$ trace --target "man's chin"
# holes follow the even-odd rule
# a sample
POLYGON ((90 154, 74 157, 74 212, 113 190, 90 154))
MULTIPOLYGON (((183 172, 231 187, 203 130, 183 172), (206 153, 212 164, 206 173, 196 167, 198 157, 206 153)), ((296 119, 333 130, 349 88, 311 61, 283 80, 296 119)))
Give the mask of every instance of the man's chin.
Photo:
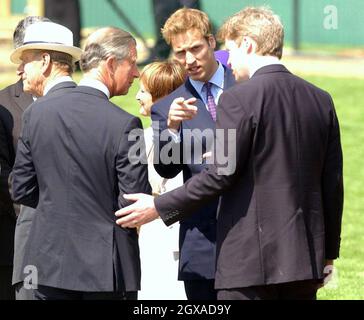
POLYGON ((195 81, 205 82, 209 80, 210 79, 205 79, 206 77, 204 73, 203 72, 199 72, 201 73, 189 75, 189 78, 195 81))

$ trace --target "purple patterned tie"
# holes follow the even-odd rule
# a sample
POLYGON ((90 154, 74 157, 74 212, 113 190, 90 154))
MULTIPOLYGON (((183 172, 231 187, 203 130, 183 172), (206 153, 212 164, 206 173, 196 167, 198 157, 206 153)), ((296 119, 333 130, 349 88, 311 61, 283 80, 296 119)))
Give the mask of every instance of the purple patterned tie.
POLYGON ((214 100, 214 96, 212 94, 211 89, 212 83, 208 82, 203 85, 206 87, 207 105, 209 111, 214 121, 216 121, 216 105, 214 100))

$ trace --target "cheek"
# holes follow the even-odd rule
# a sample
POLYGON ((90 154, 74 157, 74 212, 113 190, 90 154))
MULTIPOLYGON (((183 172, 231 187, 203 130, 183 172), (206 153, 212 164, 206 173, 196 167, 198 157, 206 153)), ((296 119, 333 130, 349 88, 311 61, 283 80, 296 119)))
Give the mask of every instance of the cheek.
POLYGON ((26 75, 30 75, 31 73, 31 66, 29 64, 25 64, 23 68, 23 70, 26 75))
POLYGON ((29 79, 31 78, 35 78, 36 76, 39 72, 38 70, 37 72, 37 66, 33 65, 35 64, 29 63, 31 64, 26 64, 24 67, 24 72, 29 79))
POLYGON ((231 60, 231 64, 233 69, 240 68, 241 68, 242 64, 243 64, 242 61, 241 57, 239 57, 239 55, 235 53, 236 54, 232 54, 231 60))
POLYGON ((186 64, 186 60, 185 57, 178 57, 174 56, 173 60, 179 63, 184 66, 186 64))
POLYGON ((153 103, 151 97, 147 95, 148 96, 145 96, 143 101, 144 103, 144 108, 148 111, 152 110, 151 109, 151 107, 153 103))

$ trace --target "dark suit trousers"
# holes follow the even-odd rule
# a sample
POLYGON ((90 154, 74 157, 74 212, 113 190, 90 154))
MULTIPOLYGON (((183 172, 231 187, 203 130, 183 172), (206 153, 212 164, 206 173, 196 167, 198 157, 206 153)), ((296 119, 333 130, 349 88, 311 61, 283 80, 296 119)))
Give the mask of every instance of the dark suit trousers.
POLYGON ((198 280, 184 280, 184 283, 186 295, 188 300, 209 300, 213 301, 217 300, 217 292, 214 288, 214 279, 210 279, 204 280, 196 279, 198 280))
POLYGON ((0 300, 15 300, 15 290, 12 285, 12 275, 13 267, 11 266, 0 266, 0 300))
POLYGON ((84 292, 69 290, 62 289, 39 285, 37 289, 34 290, 34 296, 35 300, 137 300, 137 292, 129 292, 125 293, 119 292, 84 292))
POLYGON ((271 285, 255 286, 243 288, 239 288, 218 290, 217 296, 219 300, 316 300, 316 295, 318 287, 321 282, 318 280, 305 280, 303 281, 299 281, 276 284, 271 285))

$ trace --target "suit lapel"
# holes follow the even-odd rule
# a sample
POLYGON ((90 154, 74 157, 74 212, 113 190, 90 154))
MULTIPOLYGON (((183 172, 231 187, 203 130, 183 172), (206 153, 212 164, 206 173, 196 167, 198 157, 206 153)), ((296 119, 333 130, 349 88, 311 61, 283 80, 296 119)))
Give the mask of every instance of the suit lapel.
POLYGON ((32 103, 33 103, 33 99, 31 95, 32 94, 26 93, 23 91, 23 87, 22 80, 19 80, 14 87, 14 92, 13 97, 14 95, 14 101, 16 105, 22 112, 32 103))
MULTIPOLYGON (((183 122, 183 125, 191 129, 198 128, 202 129, 202 130, 210 128, 215 128, 215 123, 212 118, 203 101, 200 96, 190 82, 188 78, 185 84, 187 95, 190 94, 190 97, 195 97, 197 100, 196 105, 198 108, 198 112, 196 116, 191 120, 183 122)), ((231 70, 224 66, 224 90, 225 90, 233 86, 236 82, 235 78, 231 70)))

